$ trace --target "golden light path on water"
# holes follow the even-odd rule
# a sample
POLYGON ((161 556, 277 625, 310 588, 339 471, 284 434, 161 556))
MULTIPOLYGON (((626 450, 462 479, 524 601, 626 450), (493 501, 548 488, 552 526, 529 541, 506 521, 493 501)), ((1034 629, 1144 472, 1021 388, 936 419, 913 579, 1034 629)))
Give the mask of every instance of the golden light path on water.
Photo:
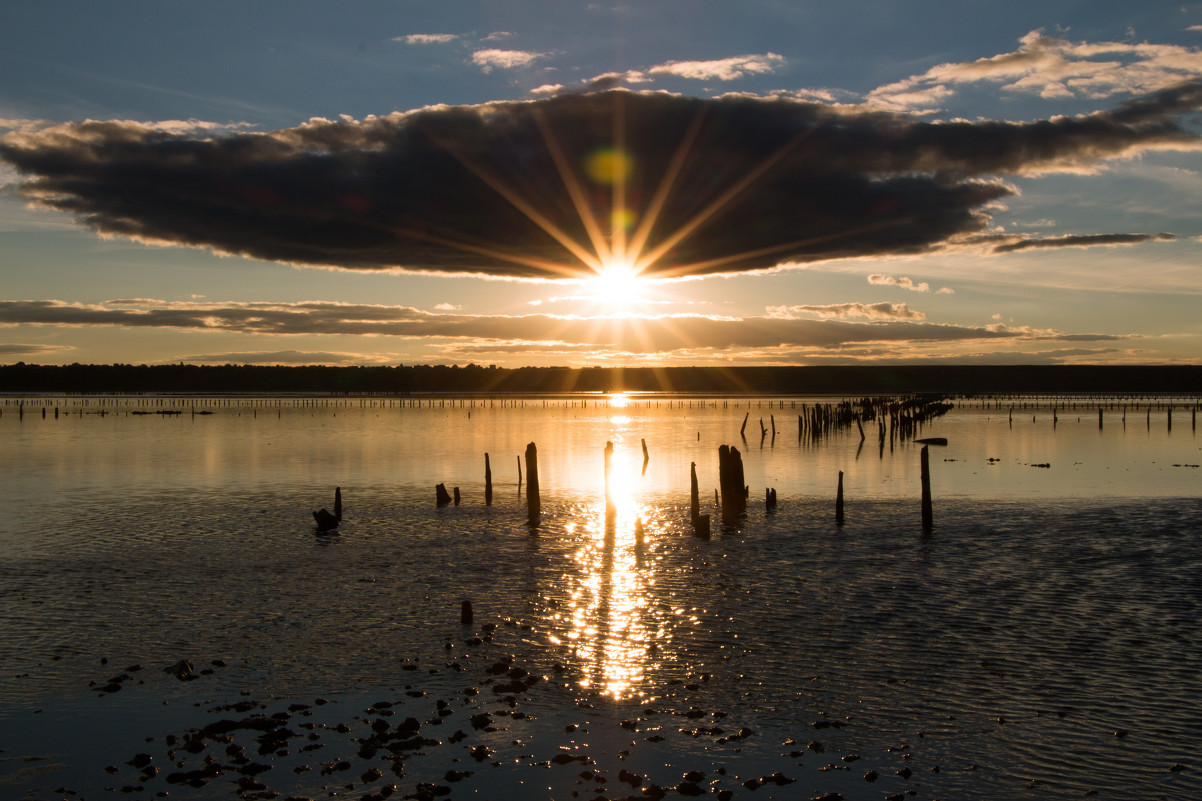
POLYGON ((566 533, 580 543, 572 556, 574 569, 564 577, 570 583, 568 606, 552 616, 561 624, 562 637, 551 636, 552 643, 568 646, 582 669, 581 684, 619 699, 645 694, 649 670, 666 658, 672 638, 671 627, 687 610, 665 606, 655 593, 658 574, 656 544, 667 530, 664 513, 641 499, 638 479, 644 470, 644 454, 640 442, 627 435, 633 420, 620 412, 628 402, 626 395, 611 396, 612 454, 598 455, 601 479, 597 501, 582 506, 579 519, 566 523, 566 533))

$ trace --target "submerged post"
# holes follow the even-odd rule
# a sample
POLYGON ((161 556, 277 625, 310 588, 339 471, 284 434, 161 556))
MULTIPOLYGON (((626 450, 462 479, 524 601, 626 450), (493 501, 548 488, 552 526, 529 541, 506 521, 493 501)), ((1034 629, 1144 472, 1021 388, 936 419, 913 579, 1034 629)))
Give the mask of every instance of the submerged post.
POLYGON ((691 469, 690 514, 690 519, 695 522, 700 515, 699 498, 699 487, 696 470, 695 462, 691 462, 691 469))
POLYGON ((740 430, 740 435, 745 438, 745 430, 748 420, 749 416, 749 412, 745 413, 745 417, 740 430))
POLYGON ((606 521, 612 521, 616 512, 615 505, 611 489, 612 459, 613 461, 614 447, 612 441, 607 441, 604 452, 604 490, 606 510, 606 521))
POLYGON ((541 507, 536 444, 532 442, 527 445, 525 456, 526 460, 527 488, 528 524, 532 526, 537 526, 541 518, 541 507))
POLYGON ((838 478, 836 501, 835 508, 835 520, 837 525, 843 525, 844 521, 844 504, 843 471, 839 471, 838 478))
POLYGON ((732 522, 745 513, 746 509, 747 492, 744 482, 744 471, 740 452, 734 447, 723 445, 719 447, 719 465, 722 513, 725 521, 732 522))
POLYGON ((921 486, 922 524, 924 531, 929 532, 933 525, 928 446, 924 445, 921 451, 920 461, 921 469, 921 486))
POLYGON ((436 505, 440 507, 451 503, 452 499, 445 486, 443 483, 439 483, 436 487, 436 505))
POLYGON ((649 461, 649 452, 646 443, 645 438, 641 438, 641 444, 643 456, 643 471, 645 472, 647 466, 649 461))
POLYGON ((488 452, 485 455, 485 504, 491 506, 492 502, 492 476, 488 452))
POLYGON ((465 599, 461 604, 461 625, 471 625, 473 622, 474 616, 471 602, 465 599))

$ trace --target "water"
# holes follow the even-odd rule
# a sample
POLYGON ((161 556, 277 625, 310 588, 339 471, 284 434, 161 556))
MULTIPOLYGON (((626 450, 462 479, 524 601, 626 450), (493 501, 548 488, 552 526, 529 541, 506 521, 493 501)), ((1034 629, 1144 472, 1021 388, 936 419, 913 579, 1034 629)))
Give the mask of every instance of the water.
POLYGON ((138 797, 230 798, 240 790, 225 776, 198 788, 164 782, 170 770, 200 766, 205 755, 167 754, 166 740, 234 713, 213 708, 250 698, 272 713, 299 702, 319 751, 276 754, 258 779, 284 796, 360 797, 391 780, 401 794, 421 795, 421 781, 452 786, 452 797, 620 797, 641 792, 617 779, 623 769, 668 788, 698 769, 703 790, 751 797, 745 782, 783 774, 795 784, 759 786, 753 797, 876 799, 912 789, 918 798, 1194 798, 1202 796, 1202 493, 1202 454, 1188 400, 1105 402, 1101 428, 1095 399, 967 401, 920 432, 950 442, 931 449, 935 526, 925 535, 918 510, 918 445, 895 438, 879 443, 874 423, 814 440, 797 436, 801 399, 424 399, 421 406, 381 399, 47 399, 0 406, 6 457, 0 467, 9 507, 0 526, 0 789, 26 798, 103 797, 107 787, 138 797), (356 758, 374 702, 386 699, 404 716, 435 720, 435 699, 448 700, 440 746, 409 756, 405 777, 360 778, 372 759, 356 758), (717 445, 739 446, 751 494, 746 519, 727 526, 716 515, 717 445), (489 689, 488 667, 507 657, 543 679, 511 708, 489 689), (544 515, 536 531, 527 527, 517 455, 537 442, 544 515), (715 513, 711 538, 694 537, 688 517, 689 464, 697 464, 703 513, 715 513), (343 487, 346 517, 337 534, 316 537, 310 511, 331 504, 334 485, 343 487), (612 521, 607 524, 603 448, 615 444, 612 521), (182 659, 210 672, 184 683, 160 670, 182 659), (462 506, 435 507, 434 483, 461 488, 462 506), (146 779, 125 761, 152 752, 163 774, 146 779), (844 472, 846 522, 836 526, 832 500, 839 470, 844 472), (465 721, 483 709, 505 724, 478 730, 465 721), (485 452, 493 472, 494 505, 483 505, 485 452), (346 775, 318 771, 337 755, 354 763, 346 775), (460 627, 461 600, 473 601, 476 624, 460 627), (588 757, 592 765, 549 763, 558 753, 588 757), (466 749, 483 744, 495 753, 480 763, 466 749), (764 487, 777 488, 779 507, 765 509, 764 487), (95 690, 122 676, 116 693, 95 690), (473 772, 449 784, 448 769, 473 772))

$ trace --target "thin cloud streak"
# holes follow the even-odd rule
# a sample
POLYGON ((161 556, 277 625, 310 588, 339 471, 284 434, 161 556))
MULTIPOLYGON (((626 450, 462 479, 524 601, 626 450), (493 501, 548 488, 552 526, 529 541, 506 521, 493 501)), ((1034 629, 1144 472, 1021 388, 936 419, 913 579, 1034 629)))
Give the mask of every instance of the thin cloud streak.
POLYGON ((925 73, 874 89, 867 97, 868 104, 891 110, 934 110, 953 93, 955 86, 984 82, 999 84, 1004 91, 1017 94, 1034 94, 1046 99, 1100 99, 1122 94, 1138 95, 1167 89, 1202 74, 1202 50, 1182 46, 1145 43, 1104 42, 1096 43, 1074 42, 1045 35, 1042 30, 1035 30, 1022 37, 1018 50, 968 62, 939 64, 925 73))
POLYGON ((611 356, 616 353, 638 354, 644 358, 673 358, 673 353, 738 352, 760 349, 799 348, 835 349, 862 343, 956 343, 1002 341, 1112 341, 1122 337, 1105 334, 1069 333, 1000 324, 973 327, 919 322, 921 315, 902 304, 844 304, 840 306, 797 306, 763 317, 716 317, 700 315, 676 315, 657 317, 587 317, 532 314, 515 316, 436 314, 408 307, 309 302, 293 303, 194 303, 131 299, 84 305, 59 301, 0 301, 0 325, 69 326, 112 326, 130 329, 156 328, 260 336, 336 335, 359 337, 390 337, 469 341, 503 349, 586 351, 611 356), (800 319, 787 315, 799 310, 831 317, 868 317, 873 322, 849 322, 844 319, 800 319))
POLYGON ((788 99, 733 96, 711 99, 622 91, 561 95, 539 100, 424 109, 361 120, 319 120, 269 133, 226 132, 197 126, 181 132, 125 121, 91 121, 9 132, 0 142, 0 157, 25 176, 22 191, 30 202, 69 214, 99 234, 309 266, 537 279, 591 276, 601 256, 591 257, 598 220, 609 219, 616 192, 634 200, 632 218, 652 217, 643 252, 660 254, 644 271, 646 277, 687 277, 760 271, 833 259, 938 253, 985 235, 991 205, 1016 192, 998 176, 1080 169, 1154 149, 1200 150, 1202 139, 1177 119, 1202 106, 1202 79, 1090 114, 1033 123, 987 121, 927 123, 905 115, 854 110, 788 99), (620 118, 629 173, 620 187, 589 178, 590 156, 614 148, 613 131, 620 118))

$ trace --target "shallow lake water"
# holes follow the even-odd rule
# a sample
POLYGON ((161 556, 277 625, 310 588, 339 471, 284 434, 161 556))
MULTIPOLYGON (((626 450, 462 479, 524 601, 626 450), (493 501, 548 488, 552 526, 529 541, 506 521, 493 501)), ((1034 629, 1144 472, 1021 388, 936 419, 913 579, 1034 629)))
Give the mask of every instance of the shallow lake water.
POLYGON ((0 524, 0 789, 20 798, 141 797, 364 797, 389 783, 412 797, 642 798, 648 785, 739 797, 950 798, 1202 798, 1202 441, 1196 433, 1196 399, 965 398, 914 436, 947 438, 947 446, 930 446, 934 526, 924 532, 919 509, 919 445, 866 423, 812 438, 797 417, 836 398, 543 397, 539 398, 47 398, 0 401, 7 510, 0 524), (165 777, 202 766, 218 745, 193 753, 167 747, 168 739, 213 723, 241 701, 283 716, 314 746, 265 752, 262 773, 226 772, 196 788, 165 777), (373 759, 357 754, 374 720, 412 717, 441 744, 405 754, 406 774, 366 778, 373 759), (740 449, 750 496, 746 516, 724 524, 715 505, 719 444, 740 449), (523 452, 537 442, 543 516, 538 527, 527 526, 523 452), (311 511, 332 506, 334 486, 343 488, 344 520, 336 533, 317 535, 311 511), (710 537, 696 537, 689 519, 689 466, 695 463, 710 537), (506 663, 540 678, 524 692, 494 693, 506 663), (460 488, 461 505, 435 506, 436 483, 460 488), (163 770, 152 777, 125 763, 145 751, 163 770), (190 660, 196 680, 180 681, 162 668, 190 660), (843 472, 845 523, 836 525, 833 499, 843 472), (484 454, 492 467, 493 503, 484 505, 484 454), (604 447, 614 444, 607 515, 604 447), (461 601, 473 602, 474 624, 460 625, 461 601), (477 728, 467 721, 485 712, 494 725, 477 728), (250 774, 265 790, 235 783, 250 774))

